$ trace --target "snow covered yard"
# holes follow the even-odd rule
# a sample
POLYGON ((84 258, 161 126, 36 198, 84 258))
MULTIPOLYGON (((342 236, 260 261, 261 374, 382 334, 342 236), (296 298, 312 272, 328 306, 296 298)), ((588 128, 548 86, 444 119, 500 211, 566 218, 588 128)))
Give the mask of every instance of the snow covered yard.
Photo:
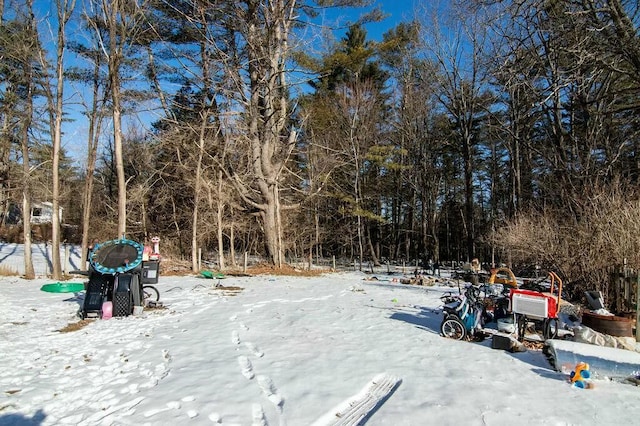
MULTIPOLYGON (((0 267, 6 271, 10 271, 16 274, 24 275, 24 246, 21 244, 0 242, 0 267)), ((34 268, 35 276, 46 276, 52 272, 52 248, 51 244, 39 243, 34 243, 31 250, 34 268)), ((86 269, 86 267, 80 259, 80 247, 76 245, 68 245, 62 244, 60 248, 60 258, 62 263, 62 267, 65 272, 76 270, 86 269)))
POLYGON ((10 277, 0 278, 0 425, 162 425, 166 424, 277 425, 309 425, 320 419, 340 420, 334 415, 381 373, 402 381, 368 419, 368 425, 512 425, 516 424, 587 425, 640 424, 640 407, 637 387, 606 380, 595 380, 595 390, 572 389, 565 376, 553 370, 541 352, 510 353, 491 349, 490 340, 480 343, 454 341, 439 336, 441 294, 450 288, 413 286, 384 281, 363 281, 365 275, 353 272, 309 278, 277 276, 231 277, 218 282, 225 287, 241 287, 237 290, 216 287, 217 281, 190 276, 178 277, 161 276, 158 286, 166 309, 146 310, 142 316, 93 321, 74 331, 59 331, 80 320, 76 315, 84 295, 40 292, 40 287, 52 280, 27 281, 10 277))

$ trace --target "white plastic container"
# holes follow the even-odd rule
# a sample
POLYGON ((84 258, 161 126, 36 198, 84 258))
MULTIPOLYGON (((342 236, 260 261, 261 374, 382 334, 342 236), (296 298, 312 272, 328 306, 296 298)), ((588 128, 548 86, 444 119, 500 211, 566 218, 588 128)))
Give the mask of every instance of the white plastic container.
POLYGON ((515 326, 513 317, 507 317, 505 318, 501 318, 497 320, 497 325, 498 331, 504 332, 507 333, 514 333, 515 331, 515 326))

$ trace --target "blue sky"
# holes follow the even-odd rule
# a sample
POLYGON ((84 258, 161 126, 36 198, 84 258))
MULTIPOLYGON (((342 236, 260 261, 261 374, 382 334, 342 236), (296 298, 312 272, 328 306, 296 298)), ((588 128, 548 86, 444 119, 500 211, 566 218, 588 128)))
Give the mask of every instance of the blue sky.
MULTIPOLYGON (((416 7, 424 7, 425 0, 380 0, 375 3, 387 16, 382 22, 369 24, 366 27, 370 38, 377 41, 381 40, 383 33, 394 27, 399 23, 405 21, 410 21, 414 16, 416 7)), ((426 1, 428 4, 429 0, 426 1)))
MULTIPOLYGON (((413 18, 416 7, 420 8, 424 8, 426 3, 427 5, 438 3, 438 0, 431 1, 417 0, 374 0, 373 7, 378 6, 386 16, 383 21, 375 23, 370 23, 365 26, 370 39, 377 41, 381 40, 384 33, 398 24, 403 21, 409 21, 413 18)), ((356 20, 358 16, 367 12, 372 8, 366 8, 330 9, 326 14, 327 19, 332 21, 337 20, 344 24, 346 20, 356 20)))
MULTIPOLYGON (((398 25, 401 22, 409 22, 417 17, 421 22, 435 11, 440 15, 447 13, 451 0, 372 0, 372 6, 364 8, 334 8, 327 10, 325 17, 329 23, 337 20, 343 25, 348 21, 354 21, 361 15, 369 11, 374 7, 378 7, 383 13, 385 17, 382 21, 365 25, 369 40, 380 41, 384 33, 398 25)), ((342 38, 339 32, 335 34, 336 38, 342 38)))

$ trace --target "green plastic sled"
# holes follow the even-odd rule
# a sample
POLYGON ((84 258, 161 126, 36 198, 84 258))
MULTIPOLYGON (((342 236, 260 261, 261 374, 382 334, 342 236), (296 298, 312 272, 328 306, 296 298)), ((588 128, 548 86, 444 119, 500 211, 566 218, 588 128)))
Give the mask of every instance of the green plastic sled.
POLYGON ((83 283, 64 283, 58 282, 56 283, 43 285, 40 290, 42 291, 56 293, 80 292, 85 290, 85 287, 83 283))
POLYGON ((214 273, 210 271, 205 270, 200 272, 203 277, 209 279, 221 279, 225 278, 224 274, 220 273, 214 273))

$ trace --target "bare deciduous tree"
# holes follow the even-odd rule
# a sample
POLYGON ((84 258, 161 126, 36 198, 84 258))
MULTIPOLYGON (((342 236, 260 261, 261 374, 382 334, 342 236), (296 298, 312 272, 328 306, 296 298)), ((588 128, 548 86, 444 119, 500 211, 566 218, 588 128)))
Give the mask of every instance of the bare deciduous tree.
MULTIPOLYGON (((53 89, 47 72, 43 82, 49 115, 49 124, 52 141, 52 261, 52 279, 62 279, 62 271, 60 253, 60 226, 61 222, 60 211, 60 157, 64 103, 63 91, 64 87, 64 55, 66 48, 66 26, 73 12, 75 5, 75 0, 56 0, 57 21, 55 59, 56 63, 53 78, 55 82, 55 89, 53 89)), ((49 64, 46 51, 40 47, 38 51, 40 65, 44 70, 48 70, 49 64)))
POLYGON ((118 237, 125 236, 127 227, 127 193, 123 154, 123 133, 122 122, 124 94, 121 73, 125 61, 129 59, 128 55, 136 44, 139 36, 139 32, 145 29, 143 25, 145 4, 120 0, 91 0, 92 15, 87 17, 87 21, 93 28, 101 49, 107 60, 109 88, 112 115, 114 156, 117 177, 118 197, 118 237))
POLYGON ((256 0, 245 0, 237 3, 232 9, 236 16, 234 29, 245 41, 248 81, 245 81, 242 68, 229 70, 234 75, 240 93, 246 94, 243 100, 246 111, 246 136, 248 144, 251 179, 241 184, 245 187, 239 191, 245 202, 258 211, 262 222, 268 256, 273 265, 281 266, 284 262, 284 251, 282 217, 283 210, 281 188, 287 173, 286 165, 297 139, 297 133, 289 121, 291 110, 288 88, 286 64, 292 53, 289 46, 289 40, 293 26, 297 21, 298 6, 296 0, 277 0, 267 3, 256 0), (255 188, 256 192, 245 190, 250 186, 255 188))
POLYGON ((22 70, 24 101, 24 108, 21 119, 20 128, 20 137, 22 157, 22 200, 23 222, 24 257, 25 278, 32 279, 35 275, 31 251, 32 246, 31 223, 32 189, 30 155, 30 134, 34 111, 35 73, 35 66, 37 47, 37 32, 32 0, 27 0, 25 36, 23 43, 22 70))
POLYGON ((425 23, 422 27, 430 29, 425 42, 431 56, 438 65, 439 69, 435 76, 437 84, 436 92, 441 104, 450 118, 454 138, 451 147, 459 152, 462 159, 462 169, 464 185, 464 220, 467 260, 471 260, 475 255, 475 241, 476 237, 474 176, 476 165, 477 147, 480 143, 478 126, 482 116, 487 114, 489 99, 486 94, 487 77, 482 66, 482 56, 486 35, 480 21, 473 15, 462 16, 462 10, 453 10, 457 14, 443 26, 440 18, 432 17, 430 22, 425 23))

